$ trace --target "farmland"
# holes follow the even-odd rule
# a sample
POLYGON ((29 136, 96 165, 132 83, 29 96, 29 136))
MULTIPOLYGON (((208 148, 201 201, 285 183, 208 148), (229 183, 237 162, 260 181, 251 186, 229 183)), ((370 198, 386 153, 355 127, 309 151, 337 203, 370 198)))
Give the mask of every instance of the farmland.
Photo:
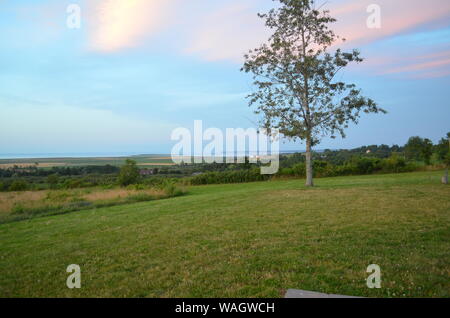
MULTIPOLYGON (((123 165, 128 157, 100 157, 78 158, 37 158, 15 159, 0 159, 0 169, 11 168, 15 166, 22 167, 36 166, 40 168, 63 167, 72 167, 94 165, 109 165, 118 166, 123 165)), ((173 165, 172 159, 166 155, 139 155, 130 157, 137 162, 141 166, 162 166, 173 165)))

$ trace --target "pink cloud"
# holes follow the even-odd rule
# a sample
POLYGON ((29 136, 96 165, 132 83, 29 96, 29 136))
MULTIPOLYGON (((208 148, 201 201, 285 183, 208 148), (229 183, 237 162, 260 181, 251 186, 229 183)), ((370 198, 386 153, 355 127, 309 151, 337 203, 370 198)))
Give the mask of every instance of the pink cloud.
POLYGON ((391 69, 385 72, 385 74, 396 73, 400 73, 418 71, 424 70, 450 65, 450 58, 447 58, 447 59, 432 61, 404 66, 399 67, 391 69))
MULTIPOLYGON (((100 52, 112 52, 133 47, 139 47, 147 44, 149 39, 159 34, 168 35, 166 39, 171 42, 171 48, 188 55, 197 56, 207 61, 230 61, 242 63, 244 53, 264 42, 269 37, 269 32, 265 27, 263 21, 257 17, 256 12, 266 11, 268 7, 273 5, 271 1, 245 0, 228 0, 223 4, 215 2, 206 3, 202 0, 183 1, 179 0, 90 0, 88 12, 92 12, 89 21, 89 29, 90 47, 100 52)), ((368 16, 367 8, 374 0, 338 0, 333 2, 324 2, 322 8, 331 10, 331 14, 337 18, 338 22, 333 29, 340 35, 347 39, 345 46, 360 47, 379 41, 388 37, 415 32, 420 28, 438 28, 449 24, 450 19, 445 23, 445 18, 450 16, 450 1, 434 0, 376 0, 381 9, 381 29, 369 29, 366 23, 368 16)), ((449 55, 444 52, 438 52, 442 57, 426 55, 422 52, 412 52, 405 48, 401 48, 391 55, 387 52, 381 57, 378 52, 373 52, 363 68, 373 68, 380 74, 378 69, 386 69, 383 74, 411 73, 411 76, 429 71, 437 76, 446 72, 436 72, 435 68, 446 67, 449 55)))
POLYGON ((361 71, 367 74, 382 75, 399 76, 403 78, 416 79, 435 78, 448 76, 450 71, 450 50, 445 50, 431 53, 417 52, 413 54, 403 51, 397 51, 395 55, 375 55, 374 51, 370 55, 363 64, 351 68, 355 70, 361 71))
POLYGON ((143 39, 155 34, 160 31, 169 24, 168 17, 171 9, 179 0, 154 0, 150 1, 146 0, 90 0, 87 12, 90 13, 89 17, 90 45, 94 50, 106 52, 111 52, 140 45, 143 39))
POLYGON ((238 62, 242 61, 243 55, 251 48, 257 46, 268 38, 269 34, 267 30, 265 30, 263 21, 257 17, 257 11, 252 0, 244 4, 242 1, 231 1, 205 16, 204 16, 194 25, 190 34, 188 46, 184 50, 185 53, 198 55, 209 61, 230 60, 238 62))
MULTIPOLYGON (((346 45, 364 45, 395 35, 404 33, 426 25, 430 27, 438 27, 443 18, 450 16, 450 1, 434 0, 429 0, 425 2, 421 0, 381 0, 375 1, 381 8, 382 25, 380 29, 368 29, 367 20, 370 14, 367 10, 368 6, 374 2, 373 0, 341 0, 330 3, 326 2, 321 8, 328 9, 339 20, 334 27, 337 34, 347 39, 346 45)), ((267 32, 262 22, 256 17, 256 13, 261 11, 257 2, 252 1, 243 3, 243 1, 229 0, 227 4, 210 12, 195 23, 191 30, 190 41, 185 52, 198 55, 208 60, 227 60, 242 61, 242 56, 247 50, 256 46, 267 39, 267 32)))
POLYGON ((375 2, 372 0, 358 0, 357 4, 354 0, 347 0, 330 4, 331 14, 338 19, 336 26, 337 33, 346 38, 351 44, 360 43, 369 43, 380 39, 410 31, 418 27, 427 25, 430 27, 440 26, 440 21, 450 15, 450 1, 432 0, 425 1, 419 0, 378 0, 375 2), (373 3, 379 4, 381 11, 381 29, 371 29, 367 27, 367 20, 370 14, 366 9, 373 3))
POLYGON ((418 79, 422 80, 423 79, 427 79, 440 78, 450 76, 450 70, 440 70, 442 71, 437 71, 425 72, 415 75, 410 76, 410 78, 414 79, 418 79))

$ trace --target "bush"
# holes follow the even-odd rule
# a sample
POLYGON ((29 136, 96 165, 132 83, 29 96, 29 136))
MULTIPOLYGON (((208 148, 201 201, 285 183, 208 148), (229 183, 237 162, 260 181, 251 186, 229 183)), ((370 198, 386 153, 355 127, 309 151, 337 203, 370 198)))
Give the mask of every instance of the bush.
POLYGON ((383 172, 392 173, 405 172, 407 171, 406 166, 407 168, 407 164, 405 159, 397 155, 394 155, 389 158, 385 159, 384 159, 382 163, 381 162, 383 172))
POLYGON ((283 176, 290 176, 294 175, 293 170, 292 168, 283 168, 279 171, 278 175, 283 176))
POLYGON ((59 191, 48 191, 46 195, 46 200, 48 201, 59 202, 68 200, 71 196, 72 195, 68 192, 64 191, 61 192, 59 191))
POLYGON ((450 153, 448 153, 445 158, 444 160, 444 164, 448 167, 450 167, 450 153))
POLYGON ((12 209, 12 213, 15 214, 21 214, 25 213, 26 209, 24 207, 21 203, 15 203, 12 209))
POLYGON ((293 175, 297 177, 306 177, 306 164, 304 163, 297 163, 299 164, 295 164, 292 168, 293 175))
POLYGON ((254 182, 259 181, 263 181, 267 180, 271 177, 267 175, 262 175, 259 168, 254 169, 233 171, 219 172, 209 172, 190 178, 190 184, 195 185, 217 184, 238 183, 254 182))
POLYGON ((149 187, 143 184, 131 184, 126 187, 128 191, 129 190, 144 190, 148 188, 149 187))
POLYGON ((83 183, 82 179, 67 179, 63 184, 63 188, 68 189, 72 189, 79 188, 83 187, 83 183))
POLYGON ((26 181, 22 180, 16 180, 12 182, 12 183, 9 187, 9 191, 24 191, 28 189, 28 185, 26 181))
POLYGON ((50 186, 51 189, 56 189, 59 182, 59 175, 57 174, 52 174, 47 177, 47 182, 50 186))
POLYGON ((135 161, 128 159, 127 159, 125 165, 121 167, 121 169, 118 177, 118 181, 120 185, 124 187, 129 185, 132 184, 138 183, 139 177, 140 177, 139 170, 137 166, 135 161))
POLYGON ((183 195, 185 192, 184 190, 171 183, 165 186, 163 190, 165 190, 164 191, 168 197, 175 197, 183 195))

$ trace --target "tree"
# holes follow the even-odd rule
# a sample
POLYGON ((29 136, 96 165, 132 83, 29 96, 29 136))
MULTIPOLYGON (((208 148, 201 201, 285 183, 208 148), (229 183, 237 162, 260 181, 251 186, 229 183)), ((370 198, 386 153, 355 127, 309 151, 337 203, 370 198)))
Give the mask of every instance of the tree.
POLYGON ((351 123, 357 123, 361 113, 386 113, 386 111, 378 107, 374 100, 361 96, 361 90, 354 85, 335 79, 338 72, 353 62, 358 63, 364 61, 357 50, 348 53, 338 49, 330 53, 330 46, 340 39, 328 26, 336 20, 329 15, 329 11, 316 10, 314 0, 273 0, 282 3, 279 8, 270 10, 267 14, 258 14, 265 20, 266 26, 274 32, 267 42, 246 54, 242 71, 253 74, 255 92, 249 96, 249 105, 258 107, 255 113, 263 115, 261 125, 270 132, 275 129, 288 138, 294 140, 300 139, 306 141, 306 186, 313 186, 312 147, 318 144, 321 138, 328 135, 335 139, 338 134, 345 138, 344 130, 351 123))
POLYGON ((444 178, 444 183, 447 184, 448 184, 449 177, 450 159, 450 131, 447 135, 448 141, 448 146, 447 153, 444 159, 444 162, 446 166, 446 170, 444 178))
POLYGON ((433 154, 433 150, 434 146, 431 140, 426 138, 424 140, 423 146, 421 150, 421 156, 425 163, 425 164, 430 165, 431 161, 431 157, 433 154))
POLYGON ((127 158, 125 165, 121 167, 118 178, 119 184, 122 186, 128 186, 128 185, 137 183, 139 179, 140 173, 139 175, 139 170, 135 161, 128 159, 127 158))
POLYGON ((442 138, 439 142, 435 147, 435 151, 437 154, 439 160, 444 161, 450 150, 450 131, 447 135, 447 138, 442 138))
POLYGON ((409 160, 420 160, 421 158, 421 151, 423 143, 423 139, 418 136, 414 136, 409 138, 407 143, 405 145, 404 149, 405 153, 405 157, 409 160))
POLYGON ((423 160, 426 164, 430 164, 430 160, 433 153, 433 143, 427 138, 423 139, 420 137, 416 136, 410 138, 405 146, 405 155, 408 160, 416 160, 418 161, 423 160))

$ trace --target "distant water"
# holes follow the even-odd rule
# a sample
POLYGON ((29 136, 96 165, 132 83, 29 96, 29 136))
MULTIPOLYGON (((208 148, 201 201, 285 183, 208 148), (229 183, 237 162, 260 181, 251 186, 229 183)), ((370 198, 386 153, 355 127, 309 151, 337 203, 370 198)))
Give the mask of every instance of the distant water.
POLYGON ((44 159, 57 158, 83 158, 106 157, 126 157, 133 156, 142 155, 142 153, 122 152, 116 152, 114 153, 38 153, 26 154, 10 153, 0 154, 0 159, 39 159, 46 158, 44 159))

